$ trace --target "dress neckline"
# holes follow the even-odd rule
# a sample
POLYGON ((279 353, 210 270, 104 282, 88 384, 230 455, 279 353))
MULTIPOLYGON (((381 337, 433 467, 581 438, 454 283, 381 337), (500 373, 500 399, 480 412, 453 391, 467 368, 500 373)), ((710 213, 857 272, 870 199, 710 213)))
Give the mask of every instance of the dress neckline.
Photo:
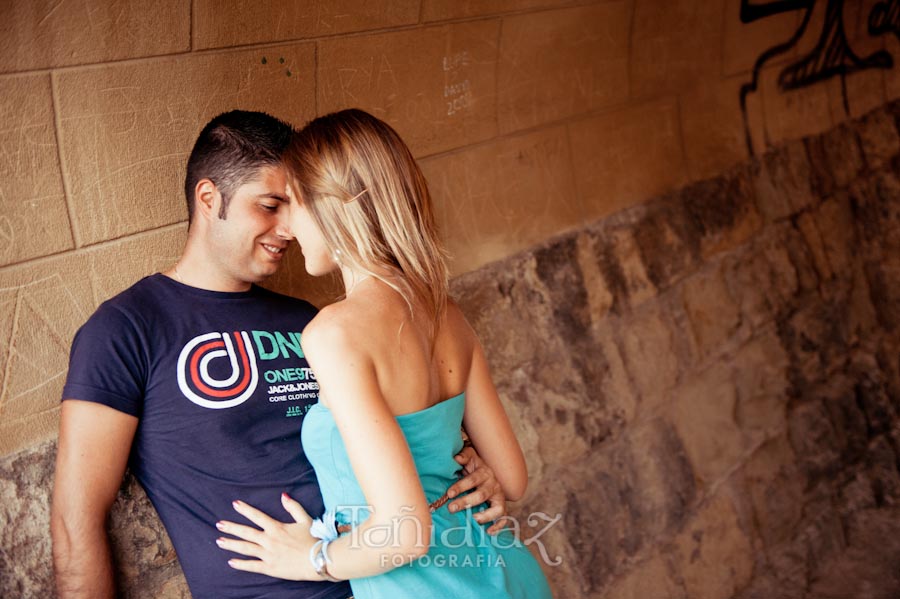
MULTIPOLYGON (((401 419, 416 416, 434 410, 446 404, 451 404, 458 400, 464 399, 465 395, 465 391, 462 392, 445 400, 442 400, 434 404, 423 409, 395 416, 395 419, 401 419)), ((331 410, 320 401, 313 405, 311 409, 320 408, 329 411, 331 410)))
POLYGON ((465 396, 465 390, 457 395, 438 402, 430 406, 417 411, 415 411, 395 416, 396 419, 401 419, 407 417, 415 416, 421 414, 434 410, 446 404, 450 404, 459 399, 463 399, 465 396))

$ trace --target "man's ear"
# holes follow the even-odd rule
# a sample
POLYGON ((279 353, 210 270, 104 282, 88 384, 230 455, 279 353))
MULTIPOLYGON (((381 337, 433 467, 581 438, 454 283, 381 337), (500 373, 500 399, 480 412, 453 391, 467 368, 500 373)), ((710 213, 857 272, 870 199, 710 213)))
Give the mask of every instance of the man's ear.
POLYGON ((209 179, 203 178, 195 185, 195 210, 204 218, 213 218, 217 217, 222 199, 221 194, 215 184, 209 179))

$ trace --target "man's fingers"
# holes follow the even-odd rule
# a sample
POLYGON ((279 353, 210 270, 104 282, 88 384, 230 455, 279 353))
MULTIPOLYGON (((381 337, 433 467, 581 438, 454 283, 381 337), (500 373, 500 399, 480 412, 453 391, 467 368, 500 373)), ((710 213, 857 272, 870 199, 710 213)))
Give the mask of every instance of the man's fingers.
POLYGON ((464 470, 466 474, 471 474, 480 470, 486 467, 484 463, 480 458, 474 448, 470 447, 464 447, 459 454, 455 455, 455 460, 460 464, 464 466, 464 470))
POLYGON ((467 475, 449 487, 447 492, 449 497, 453 498, 463 493, 479 486, 489 478, 489 474, 483 468, 467 475))
POLYGON ((477 520, 481 523, 486 523, 493 520, 494 522, 487 530, 488 534, 495 535, 504 529, 512 519, 507 514, 507 509, 505 497, 499 489, 497 493, 488 499, 489 508, 479 514, 484 518, 477 520))
POLYGON ((499 533, 507 527, 511 521, 511 518, 507 516, 503 516, 495 521, 487 530, 486 532, 491 535, 495 535, 499 533))
POLYGON ((454 512, 481 505, 486 501, 490 494, 479 488, 464 496, 454 501, 451 505, 451 511, 454 512))
POLYGON ((484 524, 503 518, 505 519, 505 508, 495 504, 481 512, 475 514, 474 517, 478 523, 484 524))
POLYGON ((477 455, 473 448, 469 447, 465 447, 455 456, 455 460, 462 465, 466 465, 470 463, 477 455))

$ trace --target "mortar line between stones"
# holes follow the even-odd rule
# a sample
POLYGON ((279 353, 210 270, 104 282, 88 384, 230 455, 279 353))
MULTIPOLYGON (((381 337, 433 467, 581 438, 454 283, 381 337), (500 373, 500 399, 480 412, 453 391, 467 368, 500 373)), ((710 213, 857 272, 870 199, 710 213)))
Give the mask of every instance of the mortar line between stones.
POLYGON ((448 156, 468 150, 485 146, 497 142, 526 136, 541 131, 547 130, 604 115, 611 114, 617 111, 633 107, 637 107, 662 99, 671 98, 671 96, 663 96, 658 98, 654 98, 639 102, 634 106, 629 103, 621 103, 583 112, 561 118, 540 123, 529 127, 501 133, 493 137, 475 141, 464 145, 420 156, 416 156, 416 160, 422 160, 448 156))
POLYGON ((633 50, 634 30, 637 7, 637 1, 635 0, 630 5, 631 14, 629 16, 627 58, 627 62, 628 66, 627 71, 627 98, 629 103, 634 100, 632 87, 633 75, 633 50))
POLYGON ((676 132, 678 139, 682 162, 682 166, 681 171, 687 173, 687 180, 681 186, 686 185, 693 181, 698 180, 693 171, 692 165, 688 158, 684 137, 682 118, 682 106, 681 97, 675 95, 676 128, 676 132))
POLYGON ((593 221, 587 220, 587 203, 583 197, 579 186, 579 182, 575 172, 575 167, 574 154, 572 144, 570 126, 563 124, 566 148, 566 158, 568 175, 572 180, 576 201, 578 206, 581 222, 586 225, 593 221))
POLYGON ((72 248, 41 256, 7 264, 0 269, 7 272, 16 268, 20 268, 35 267, 67 255, 77 255, 85 250, 101 249, 107 246, 115 243, 119 243, 127 239, 134 239, 136 240, 148 235, 187 225, 187 220, 175 222, 140 231, 126 234, 114 238, 106 239, 76 248, 72 248))
POLYGON ((319 76, 319 64, 320 44, 317 40, 314 44, 313 53, 313 70, 313 99, 314 117, 318 117, 320 115, 319 110, 319 87, 320 83, 319 76))
POLYGON ((19 319, 21 311, 21 299, 22 289, 17 289, 13 317, 12 329, 10 333, 10 339, 6 359, 3 370, 3 383, 0 389, 0 417, 3 413, 6 405, 6 396, 10 378, 11 365, 15 347, 15 340, 17 335, 19 319))
POLYGON ((69 223, 69 227, 73 244, 73 249, 81 248, 81 240, 78 231, 76 210, 73 204, 71 187, 68 177, 67 169, 63 151, 59 92, 57 82, 57 74, 51 70, 50 76, 51 98, 53 111, 54 127, 57 155, 69 223))
POLYGON ((723 3, 721 3, 722 9, 721 26, 720 30, 722 34, 721 36, 720 49, 720 71, 719 76, 723 79, 727 79, 726 70, 725 51, 728 37, 727 36, 728 10, 723 3))
POLYGON ((496 56, 494 72, 494 118, 497 136, 501 134, 500 124, 500 105, 499 100, 500 94, 500 90, 499 86, 500 82, 500 71, 502 35, 505 19, 501 17, 499 21, 496 43, 496 56))
MULTIPOLYGON (((164 52, 145 56, 107 59, 102 61, 53 66, 0 73, 0 77, 32 75, 50 71, 62 73, 72 71, 123 65, 134 65, 169 58, 182 58, 192 56, 272 48, 335 39, 345 39, 392 33, 407 32, 453 25, 489 21, 506 17, 571 9, 571 7, 550 7, 545 6, 534 8, 417 23, 390 26, 379 28, 293 38, 283 40, 237 44, 224 47, 194 49, 192 39, 187 51, 164 52)), ((576 4, 571 6, 592 5, 606 0, 597 0, 583 4, 576 4)), ((190 28, 194 28, 193 17, 190 28)))

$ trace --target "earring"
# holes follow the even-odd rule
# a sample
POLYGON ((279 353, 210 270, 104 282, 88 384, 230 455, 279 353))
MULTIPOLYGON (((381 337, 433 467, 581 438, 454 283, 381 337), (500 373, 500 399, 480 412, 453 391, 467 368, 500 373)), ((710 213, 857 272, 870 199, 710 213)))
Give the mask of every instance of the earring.
POLYGON ((335 249, 332 253, 332 258, 335 263, 339 265, 341 264, 341 259, 342 253, 340 249, 335 249))

